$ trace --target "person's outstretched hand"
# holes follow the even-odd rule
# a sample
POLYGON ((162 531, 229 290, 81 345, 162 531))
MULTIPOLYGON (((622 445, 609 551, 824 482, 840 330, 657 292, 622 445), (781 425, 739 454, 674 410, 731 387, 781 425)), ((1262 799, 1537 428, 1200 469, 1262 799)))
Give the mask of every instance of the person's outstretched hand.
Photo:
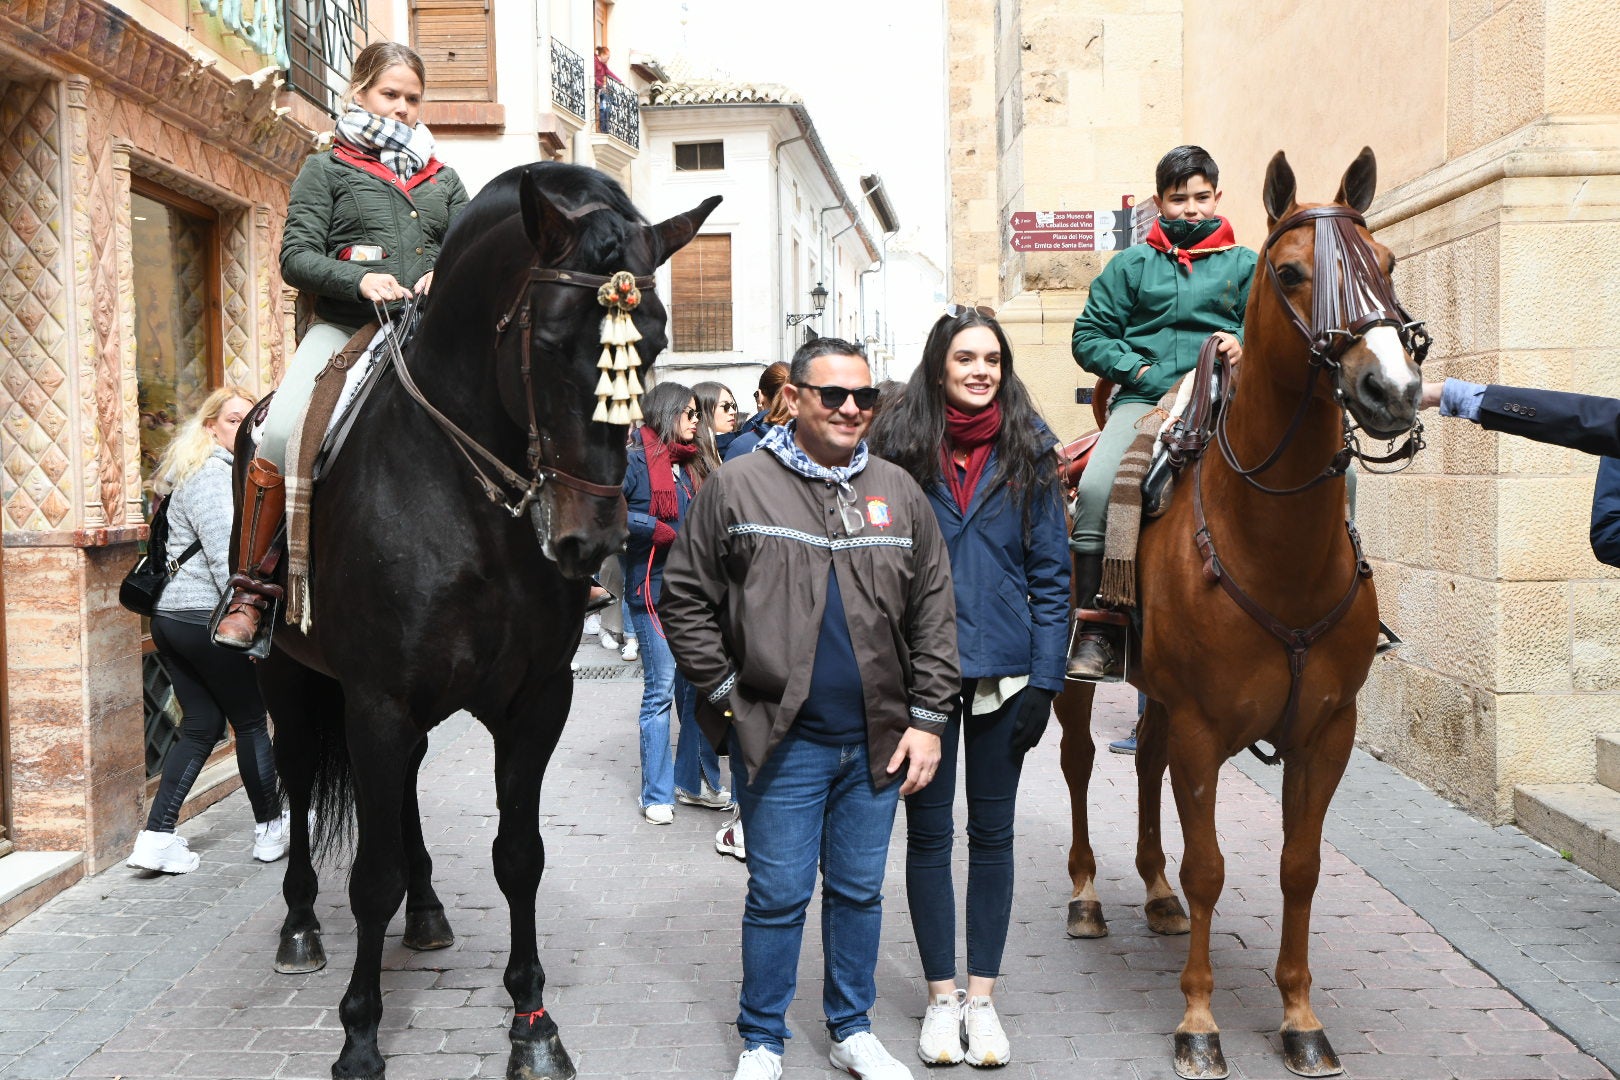
POLYGON ((1425 381, 1422 385, 1422 390, 1419 405, 1419 410, 1437 407, 1440 403, 1444 384, 1444 380, 1438 381, 1425 381))
POLYGON ((1048 724, 1055 696, 1053 692, 1028 685, 1020 694, 1010 741, 1012 752, 1021 757, 1038 744, 1048 724))

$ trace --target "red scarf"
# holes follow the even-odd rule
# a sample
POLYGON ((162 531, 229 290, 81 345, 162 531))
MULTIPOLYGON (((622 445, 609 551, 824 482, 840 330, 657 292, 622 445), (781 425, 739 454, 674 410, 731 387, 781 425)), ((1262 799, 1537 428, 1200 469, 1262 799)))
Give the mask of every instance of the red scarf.
POLYGON ((1190 272, 1192 260, 1237 247, 1235 234, 1228 221, 1220 218, 1220 224, 1213 233, 1185 249, 1175 247, 1164 233, 1159 221, 1156 217, 1145 240, 1148 245, 1175 258, 1186 271, 1190 272))
POLYGON ((948 487, 961 511, 966 514, 1001 428, 1001 414, 998 401, 989 406, 975 414, 964 413, 947 403, 946 408, 946 436, 942 449, 942 470, 948 487), (967 454, 966 466, 959 469, 953 455, 957 450, 967 454))
POLYGON ((696 444, 665 444, 650 425, 643 425, 640 430, 648 467, 651 492, 648 512, 659 520, 673 523, 679 518, 679 506, 672 466, 689 462, 697 453, 696 444))

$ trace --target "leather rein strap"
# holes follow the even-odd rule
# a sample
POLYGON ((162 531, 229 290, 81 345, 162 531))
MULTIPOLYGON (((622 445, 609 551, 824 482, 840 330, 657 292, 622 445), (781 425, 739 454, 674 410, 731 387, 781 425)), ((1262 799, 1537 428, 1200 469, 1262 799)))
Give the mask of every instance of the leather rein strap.
MULTIPOLYGON (((622 496, 621 486, 600 484, 577 477, 543 463, 544 447, 550 438, 541 433, 534 404, 532 354, 533 286, 548 283, 598 289, 611 279, 607 276, 532 266, 512 303, 496 323, 497 343, 514 322, 521 330, 521 374, 528 415, 528 478, 512 469, 429 402, 410 374, 396 339, 392 338, 395 365, 403 388, 446 433, 471 466, 487 498, 502 507, 515 518, 521 517, 549 481, 597 498, 616 498, 622 496), (508 502, 502 485, 520 495, 516 502, 508 502), (480 457, 500 479, 498 484, 479 464, 480 457)), ((654 277, 636 277, 637 288, 654 289, 654 277)))

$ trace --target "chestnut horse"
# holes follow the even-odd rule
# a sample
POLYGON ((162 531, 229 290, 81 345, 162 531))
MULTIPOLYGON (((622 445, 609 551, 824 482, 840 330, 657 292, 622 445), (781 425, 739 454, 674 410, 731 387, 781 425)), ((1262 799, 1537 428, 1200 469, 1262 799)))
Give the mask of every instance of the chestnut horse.
MULTIPOLYGON (((1161 916, 1174 905, 1158 825, 1161 780, 1167 766, 1185 841, 1179 879, 1191 912, 1188 956, 1180 981, 1186 1008, 1175 1035, 1175 1070, 1180 1077, 1210 1080, 1228 1075, 1212 1010, 1211 919, 1224 882, 1224 862, 1214 825, 1221 764, 1260 741, 1271 743, 1283 765, 1282 938, 1275 975, 1283 1001, 1284 1065, 1300 1076, 1326 1076, 1343 1071, 1310 1004, 1309 917, 1319 874, 1323 820, 1353 747, 1358 692, 1374 658, 1378 627, 1377 600, 1358 539, 1345 520, 1345 470, 1352 456, 1375 462, 1408 458, 1419 448, 1417 408, 1427 336, 1396 301, 1391 284, 1392 256, 1370 236, 1362 216, 1377 184, 1374 155, 1365 148, 1346 172, 1332 204, 1297 204, 1294 176, 1281 151, 1270 162, 1263 192, 1269 227, 1246 308, 1240 378, 1229 378, 1212 440, 1220 447, 1182 471, 1176 496, 1162 517, 1144 524, 1138 554, 1141 633, 1131 679, 1150 699, 1137 733, 1140 824, 1136 865, 1161 916), (1360 454, 1357 430, 1382 440, 1410 436, 1399 452, 1382 459, 1360 454)), ((1096 868, 1083 834, 1091 687, 1075 685, 1058 700, 1064 763, 1076 809, 1070 930, 1079 937, 1106 933, 1090 880, 1096 868)), ((1162 916, 1154 930, 1179 930, 1162 916)))

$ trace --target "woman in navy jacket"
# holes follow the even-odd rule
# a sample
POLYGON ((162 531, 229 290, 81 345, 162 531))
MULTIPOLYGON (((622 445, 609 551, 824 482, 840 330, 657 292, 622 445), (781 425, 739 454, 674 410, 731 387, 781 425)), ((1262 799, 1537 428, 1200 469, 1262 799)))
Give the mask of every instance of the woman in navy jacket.
POLYGON ((699 415, 690 387, 666 381, 656 386, 641 399, 646 424, 633 435, 622 487, 628 510, 627 576, 628 600, 641 651, 645 685, 639 716, 642 779, 641 802, 646 820, 654 824, 670 824, 676 801, 718 809, 730 807, 731 793, 720 784, 718 756, 696 725, 694 689, 677 671, 657 616, 665 560, 702 478, 703 460, 695 442, 699 415), (669 713, 673 702, 679 718, 678 749, 671 759, 669 713))
POLYGON ((921 483, 934 509, 952 561, 963 686, 960 708, 944 733, 941 764, 931 785, 907 798, 907 885, 912 921, 929 993, 918 1053, 929 1064, 1003 1065, 1010 1059, 1010 1047, 992 1003, 1011 913, 1015 800, 1024 754, 1038 742, 1049 719, 1053 697, 1064 687, 1070 566, 1052 436, 1014 371, 1011 347, 989 309, 951 305, 931 330, 921 361, 899 402, 878 416, 871 438, 873 451, 901 465, 921 483), (957 987, 951 854, 959 740, 965 743, 969 860, 967 904, 967 987, 957 987))

